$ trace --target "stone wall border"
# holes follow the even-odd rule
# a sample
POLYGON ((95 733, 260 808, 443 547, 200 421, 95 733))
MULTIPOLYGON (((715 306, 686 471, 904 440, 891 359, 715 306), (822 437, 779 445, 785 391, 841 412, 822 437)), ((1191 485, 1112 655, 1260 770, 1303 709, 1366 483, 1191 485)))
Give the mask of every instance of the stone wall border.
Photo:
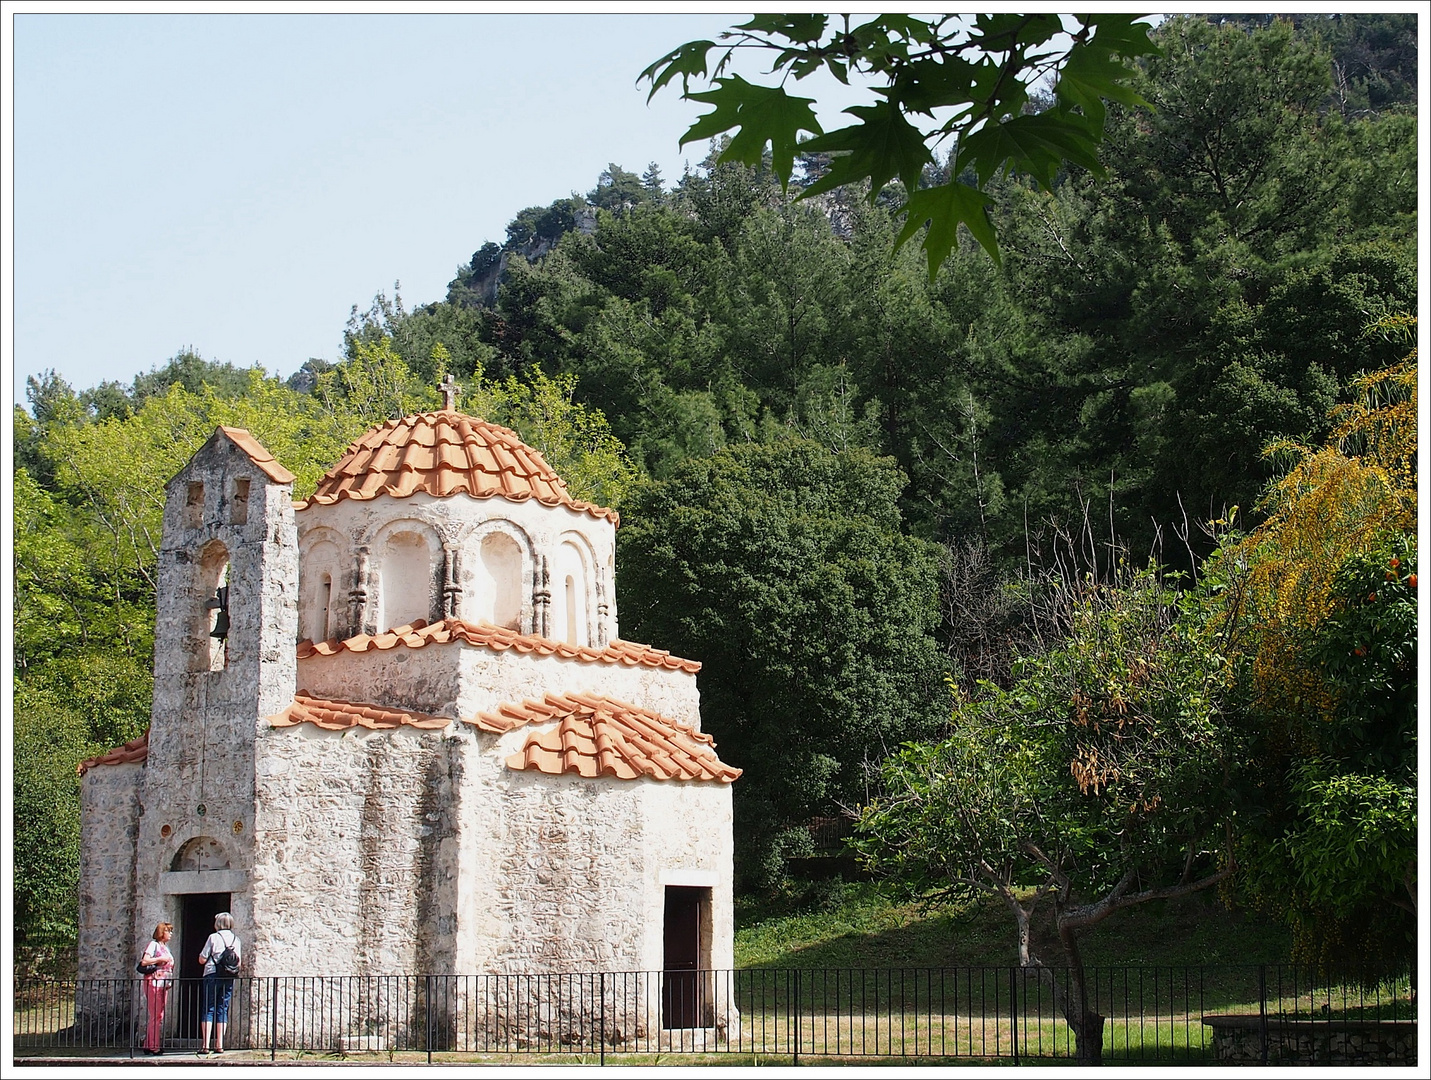
POLYGON ((1290 1065, 1385 1065, 1414 1066, 1417 1062, 1417 1022, 1413 1020, 1374 1021, 1289 1019, 1248 1014, 1204 1015, 1201 1022, 1213 1031, 1213 1058, 1221 1064, 1263 1065, 1263 1031, 1266 1026, 1266 1063, 1290 1065))

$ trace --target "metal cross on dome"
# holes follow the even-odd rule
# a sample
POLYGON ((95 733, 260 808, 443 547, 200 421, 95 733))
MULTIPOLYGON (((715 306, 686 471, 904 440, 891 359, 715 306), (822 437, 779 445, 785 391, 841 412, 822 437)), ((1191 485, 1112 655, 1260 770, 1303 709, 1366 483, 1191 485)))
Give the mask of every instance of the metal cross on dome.
POLYGON ((443 382, 439 383, 437 388, 444 394, 444 411, 456 411, 456 400, 461 390, 449 372, 443 382))

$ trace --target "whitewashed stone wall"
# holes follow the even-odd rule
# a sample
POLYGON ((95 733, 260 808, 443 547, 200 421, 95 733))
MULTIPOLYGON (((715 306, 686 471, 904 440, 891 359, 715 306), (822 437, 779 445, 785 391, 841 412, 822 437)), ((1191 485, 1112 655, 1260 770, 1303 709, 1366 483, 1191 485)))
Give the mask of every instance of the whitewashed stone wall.
POLYGON ((615 525, 567 507, 547 507, 533 500, 516 502, 498 497, 478 500, 461 494, 441 499, 420 492, 403 500, 384 496, 365 501, 346 499, 330 505, 311 503, 296 515, 304 561, 301 623, 305 637, 324 622, 315 609, 322 604, 325 575, 331 582, 327 624, 331 638, 384 631, 396 625, 383 614, 396 610, 408 615, 411 598, 384 597, 385 582, 406 581, 407 575, 388 573, 393 538, 407 532, 428 541, 433 557, 426 601, 429 622, 450 615, 473 621, 493 621, 493 610, 504 613, 497 621, 505 625, 509 609, 517 630, 567 640, 565 574, 580 576, 578 642, 599 646, 619 636, 614 586, 615 525), (515 548, 510 564, 489 549, 484 559, 483 542, 494 533, 508 539, 515 548), (519 574, 516 584, 498 585, 492 575, 519 574))
POLYGON ((541 697, 546 693, 593 693, 635 703, 699 730, 699 697, 694 673, 645 665, 580 660, 452 642, 412 648, 400 644, 388 650, 342 651, 329 656, 313 655, 298 662, 298 685, 318 697, 397 705, 434 715, 468 719, 506 703, 541 697))
MULTIPOLYGON (((259 743, 256 816, 261 823, 255 854, 256 943, 272 942, 285 959, 278 971, 347 974, 557 971, 661 967, 665 886, 692 885, 712 888, 712 965, 728 968, 732 962, 730 785, 545 775, 506 769, 505 762, 534 730, 529 727, 497 737, 456 722, 444 732, 351 730, 331 733, 309 725, 265 731, 259 743)), ((694 676, 496 653, 506 665, 536 668, 556 685, 571 666, 605 674, 597 689, 653 703, 622 680, 672 684, 671 705, 694 709, 694 676)), ((413 652, 483 653, 490 651, 461 646, 430 646, 413 652)), ((506 672, 528 694, 534 677, 506 672)))
POLYGON ((662 966, 665 886, 684 885, 711 888, 713 937, 709 944, 711 966, 724 969, 733 966, 730 785, 707 782, 597 779, 509 770, 499 764, 530 735, 530 728, 493 739, 481 754, 490 766, 469 771, 470 796, 463 801, 464 836, 458 952, 462 970, 504 972, 659 970, 662 966))
POLYGON ((270 958, 264 974, 389 974, 452 971, 456 913, 457 813, 461 803, 464 757, 442 733, 408 728, 384 732, 355 729, 339 733, 307 726, 266 730, 259 741, 256 814, 262 825, 255 848, 256 950, 270 958))

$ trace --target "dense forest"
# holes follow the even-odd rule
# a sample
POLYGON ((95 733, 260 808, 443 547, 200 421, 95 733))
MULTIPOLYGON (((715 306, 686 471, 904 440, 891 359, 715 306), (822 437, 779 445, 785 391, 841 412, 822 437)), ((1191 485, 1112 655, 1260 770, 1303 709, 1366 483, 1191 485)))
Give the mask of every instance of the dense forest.
MULTIPOLYGON (((950 685, 961 702, 1015 692, 1029 676, 1018 657, 1059 655, 1074 636, 1059 598, 1078 577, 1137 592, 1125 568, 1153 564, 1174 592, 1226 581, 1229 550, 1252 551, 1251 566, 1285 565, 1297 497, 1285 484, 1328 453, 1396 472, 1384 425, 1348 426, 1347 407, 1379 418, 1414 390, 1414 377, 1363 378, 1401 363, 1412 349, 1417 291, 1416 18, 1408 15, 1170 18, 1153 35, 1161 54, 1139 60, 1135 87, 1151 108, 1110 108, 1099 179, 1070 167, 1048 193, 1012 174, 990 182, 1001 261, 965 241, 932 280, 912 244, 895 251, 890 200, 845 188, 800 201, 831 159, 807 154, 788 192, 768 170, 723 162, 716 144, 701 165, 675 180, 610 165, 590 192, 516 213, 502 242, 486 242, 458 270, 445 299, 410 307, 395 293, 353 310, 340 357, 310 360, 288 380, 183 353, 131 380, 77 390, 50 373, 32 378, 15 430, 15 943, 64 952, 75 939, 79 759, 142 733, 148 722, 155 562, 163 484, 219 422, 247 427, 308 487, 366 425, 436 404, 435 382, 449 372, 464 384, 463 409, 513 427, 544 452, 579 496, 617 507, 622 635, 702 660, 703 718, 727 761, 748 771, 735 792, 739 886, 770 889, 810 847, 809 819, 853 813, 892 783, 885 760, 901 744, 940 737, 950 722, 950 685)), ((1374 656, 1398 706, 1377 722, 1395 733, 1320 745, 1292 724, 1240 746, 1268 769, 1245 782, 1265 800, 1244 889, 1306 924, 1325 896, 1298 893, 1269 852, 1296 833, 1294 799, 1334 776, 1376 776, 1398 794, 1414 782, 1414 546, 1404 514, 1385 512, 1371 531, 1348 526, 1320 594, 1335 625, 1381 551, 1392 552, 1412 615, 1409 673, 1405 647, 1374 656)), ((1307 635, 1243 645, 1247 688, 1230 690, 1248 727, 1270 710, 1291 717, 1268 665, 1321 671, 1321 710, 1351 710, 1348 673, 1305 658, 1307 635)), ((1344 928, 1390 902, 1375 889, 1325 918, 1344 928)), ((1379 922, 1397 952, 1407 926, 1379 922)), ((1403 511, 1408 486, 1386 484, 1403 511)))

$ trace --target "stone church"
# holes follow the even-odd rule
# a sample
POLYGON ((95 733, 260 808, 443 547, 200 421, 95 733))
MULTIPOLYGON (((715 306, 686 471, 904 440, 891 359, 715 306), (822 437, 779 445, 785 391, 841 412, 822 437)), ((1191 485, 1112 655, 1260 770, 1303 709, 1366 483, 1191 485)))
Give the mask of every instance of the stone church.
POLYGON ((457 412, 450 387, 444 410, 391 420, 358 438, 305 501, 292 500, 293 476, 246 431, 220 427, 167 487, 158 575, 154 709, 146 736, 83 764, 79 974, 84 979, 126 977, 156 922, 171 921, 187 976, 217 911, 232 911, 250 976, 524 973, 727 969, 733 965, 731 769, 701 731, 695 662, 620 638, 614 585, 616 512, 574 499, 546 461, 512 431, 457 412))

